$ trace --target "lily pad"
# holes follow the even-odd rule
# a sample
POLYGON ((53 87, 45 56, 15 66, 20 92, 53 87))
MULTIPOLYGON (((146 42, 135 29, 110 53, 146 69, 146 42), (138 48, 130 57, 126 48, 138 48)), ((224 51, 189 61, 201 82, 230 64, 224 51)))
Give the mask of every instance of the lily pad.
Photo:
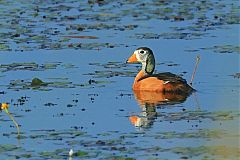
POLYGON ((232 77, 237 78, 239 79, 240 77, 240 73, 236 73, 230 76, 234 76, 232 77))
POLYGON ((31 86, 34 86, 32 87, 37 86, 46 86, 47 84, 43 82, 43 81, 38 78, 33 78, 31 84, 31 86))
POLYGON ((212 50, 216 53, 235 53, 240 54, 240 48, 239 46, 229 45, 220 45, 216 46, 203 48, 200 49, 207 50, 212 50))
POLYGON ((20 63, 3 64, 0 65, 0 69, 2 72, 15 71, 23 70, 32 71, 42 71, 50 69, 55 69, 61 64, 57 63, 50 63, 42 64, 38 64, 34 62, 22 62, 20 63))
POLYGON ((75 152, 73 156, 80 157, 82 157, 88 155, 88 152, 80 151, 80 150, 76 152, 76 154, 75 152))
POLYGON ((0 51, 11 51, 10 47, 8 45, 4 44, 1 44, 0 42, 0 51))

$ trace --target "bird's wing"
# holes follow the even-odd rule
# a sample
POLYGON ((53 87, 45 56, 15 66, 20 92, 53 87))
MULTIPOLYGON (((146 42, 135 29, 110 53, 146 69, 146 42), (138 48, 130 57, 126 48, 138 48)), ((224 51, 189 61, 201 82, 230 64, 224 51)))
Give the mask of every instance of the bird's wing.
POLYGON ((155 77, 159 79, 159 80, 163 80, 166 84, 170 82, 171 83, 180 83, 178 82, 183 83, 187 83, 186 80, 179 76, 169 72, 165 72, 161 73, 149 75, 146 75, 139 79, 138 81, 140 81, 150 77, 155 77))

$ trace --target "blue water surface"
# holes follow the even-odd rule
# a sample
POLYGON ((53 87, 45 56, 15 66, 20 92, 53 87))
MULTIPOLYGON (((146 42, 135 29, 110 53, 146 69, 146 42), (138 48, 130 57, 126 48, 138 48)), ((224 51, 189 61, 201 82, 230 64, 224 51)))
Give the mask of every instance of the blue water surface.
POLYGON ((153 0, 145 1, 80 1, 19 1, 0 1, 0 67, 1 103, 10 103, 9 111, 20 126, 21 136, 18 140, 16 129, 9 117, 3 110, 0 115, 1 124, 0 159, 129 159, 236 159, 240 156, 239 149, 239 52, 239 4, 237 0, 227 1, 214 0, 196 1, 157 1, 153 0), (170 72, 181 75, 189 82, 195 65, 197 54, 201 58, 193 84, 197 92, 187 97, 185 101, 173 104, 155 104, 149 108, 147 102, 142 105, 134 95, 132 88, 134 77, 140 69, 140 64, 125 64, 126 60, 133 53, 136 48, 145 46, 151 48, 155 54, 156 64, 156 72, 170 72), (34 87, 30 84, 33 78, 38 78, 45 82, 53 84, 46 86, 34 87), (132 124, 130 119, 134 115, 145 123, 141 125, 132 124), (71 148, 75 151, 73 157, 69 157, 68 153, 71 148), (94 36, 94 38, 84 37, 68 37, 71 36, 94 36))

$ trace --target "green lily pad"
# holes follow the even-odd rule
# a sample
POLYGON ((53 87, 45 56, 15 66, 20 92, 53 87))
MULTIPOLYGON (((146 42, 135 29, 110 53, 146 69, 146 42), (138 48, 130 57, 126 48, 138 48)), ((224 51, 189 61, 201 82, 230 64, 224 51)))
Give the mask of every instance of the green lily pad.
POLYGON ((0 43, 0 51, 10 51, 11 50, 9 46, 9 45, 4 44, 0 43))
POLYGON ((240 73, 236 73, 230 76, 234 76, 232 77, 237 78, 239 79, 240 77, 240 73))
POLYGON ((212 50, 216 53, 236 53, 240 54, 240 48, 239 46, 229 45, 220 45, 216 46, 203 48, 200 49, 207 50, 212 50))
POLYGON ((33 78, 31 84, 31 86, 34 86, 32 87, 37 86, 44 86, 48 85, 41 80, 42 79, 37 78, 33 78))
POLYGON ((38 64, 34 62, 23 62, 19 63, 3 64, 0 65, 0 70, 2 70, 2 72, 15 71, 23 70, 32 71, 42 71, 51 69, 55 69, 61 64, 57 63, 50 63, 42 64, 38 64))
POLYGON ((76 153, 75 152, 73 156, 76 157, 74 156, 78 157, 81 157, 89 155, 88 154, 88 152, 78 150, 76 153))

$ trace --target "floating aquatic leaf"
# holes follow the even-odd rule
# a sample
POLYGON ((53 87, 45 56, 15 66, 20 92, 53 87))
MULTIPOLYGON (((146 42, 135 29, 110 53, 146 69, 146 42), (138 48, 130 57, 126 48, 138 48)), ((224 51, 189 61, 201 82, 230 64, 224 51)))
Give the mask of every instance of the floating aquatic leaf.
POLYGON ((231 120, 235 118, 239 117, 239 114, 229 111, 224 112, 218 111, 220 112, 216 112, 198 111, 186 111, 184 112, 176 112, 164 114, 162 114, 158 115, 164 119, 162 120, 171 121, 188 120, 197 120, 210 119, 214 121, 220 121, 231 120))
POLYGON ((221 138, 227 135, 221 130, 213 130, 205 129, 202 129, 198 130, 194 132, 160 132, 153 136, 157 139, 171 139, 178 138, 180 139, 185 138, 183 139, 192 138, 201 138, 214 139, 214 138, 216 139, 221 138))
POLYGON ((31 86, 46 86, 47 84, 43 82, 43 81, 38 78, 33 78, 31 84, 31 86))
POLYGON ((66 38, 73 38, 86 39, 98 39, 98 37, 94 36, 63 36, 66 38))
POLYGON ((112 158, 110 159, 119 160, 137 160, 134 158, 124 157, 118 156, 115 156, 111 157, 108 159, 112 158))
POLYGON ((40 157, 44 158, 47 159, 45 158, 58 159, 62 159, 66 157, 65 155, 61 155, 62 153, 57 150, 52 152, 48 151, 44 151, 39 153, 40 157))
POLYGON ((5 44, 1 44, 0 42, 0 51, 10 51, 11 50, 9 46, 5 44))
POLYGON ((78 157, 82 157, 88 155, 88 152, 80 151, 80 150, 76 152, 72 155, 78 157))
POLYGON ((93 73, 83 74, 86 75, 93 75, 94 78, 108 78, 118 76, 128 77, 132 77, 135 76, 136 73, 134 72, 128 71, 124 71, 120 72, 122 71, 116 71, 106 70, 104 71, 96 71, 93 73))
POLYGON ((226 157, 230 158, 231 157, 239 156, 240 153, 237 151, 238 149, 233 147, 219 146, 201 146, 197 147, 177 147, 170 149, 174 152, 178 154, 187 155, 191 157, 199 156, 200 155, 204 153, 205 154, 212 156, 212 155, 219 156, 221 155, 222 156, 226 158, 226 157))
POLYGON ((200 49, 207 50, 212 50, 216 53, 238 53, 239 55, 240 51, 240 47, 239 46, 227 45, 220 45, 216 46, 204 48, 202 48, 200 49))
POLYGON ((64 64, 63 66, 67 69, 77 68, 75 65, 71 64, 64 64))
POLYGON ((141 34, 139 33, 137 34, 134 35, 136 36, 131 36, 131 38, 144 39, 159 39, 160 37, 160 35, 159 34, 151 33, 146 33, 142 34, 141 32, 141 34))
POLYGON ((18 147, 14 145, 8 144, 4 144, 0 145, 0 153, 3 153, 7 151, 13 151, 18 149, 18 147))
POLYGON ((17 156, 20 158, 24 158, 28 159, 32 157, 32 155, 30 154, 22 154, 17 156))
POLYGON ((230 76, 234 76, 232 77, 237 78, 239 79, 240 77, 240 73, 236 73, 230 76))
POLYGON ((207 33, 202 33, 198 32, 197 34, 197 32, 191 33, 187 32, 183 32, 181 33, 166 33, 160 34, 160 37, 163 37, 165 39, 185 39, 187 40, 198 39, 206 34, 207 33))
POLYGON ((1 64, 0 66, 0 70, 4 71, 2 72, 13 71, 23 70, 36 71, 42 71, 50 69, 56 69, 59 64, 60 63, 51 63, 43 64, 39 64, 32 62, 26 62, 22 63, 17 63, 5 64, 1 64))
POLYGON ((106 69, 108 70, 95 71, 92 73, 82 74, 85 75, 90 75, 94 77, 95 78, 108 78, 117 76, 128 77, 128 76, 132 77, 136 75, 135 67, 133 71, 127 67, 129 67, 126 63, 118 62, 108 62, 104 64, 96 63, 89 63, 89 65, 94 66, 103 67, 101 68, 106 69), (120 69, 123 69, 123 71, 118 70, 120 69))

